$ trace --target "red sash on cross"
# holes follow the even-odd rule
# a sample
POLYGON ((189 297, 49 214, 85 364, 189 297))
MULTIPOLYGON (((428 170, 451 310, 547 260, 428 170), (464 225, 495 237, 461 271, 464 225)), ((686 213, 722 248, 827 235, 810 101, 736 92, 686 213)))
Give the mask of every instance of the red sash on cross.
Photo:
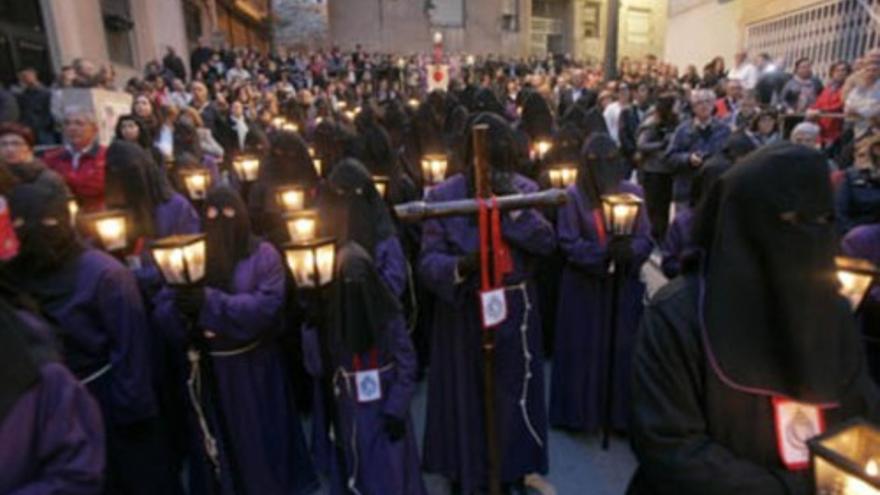
POLYGON ((480 295, 484 330, 497 326, 506 319, 507 314, 503 283, 504 277, 513 271, 513 262, 509 247, 502 237, 500 210, 497 205, 497 201, 494 197, 488 202, 482 199, 478 200, 479 208, 479 226, 481 273, 481 286, 480 295))

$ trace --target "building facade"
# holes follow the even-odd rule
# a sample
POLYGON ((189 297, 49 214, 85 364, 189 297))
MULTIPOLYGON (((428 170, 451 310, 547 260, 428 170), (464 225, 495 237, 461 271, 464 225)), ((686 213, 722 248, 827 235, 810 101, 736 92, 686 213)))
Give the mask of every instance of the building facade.
POLYGON ((169 46, 184 58, 197 42, 255 47, 266 50, 270 47, 271 32, 269 20, 271 13, 269 0, 0 0, 0 82, 10 83, 21 68, 30 66, 38 69, 43 79, 47 81, 63 66, 82 56, 101 64, 112 62, 120 85, 130 77, 140 74, 148 61, 161 59, 169 46))
MULTIPOLYGON (((359 42, 368 50, 403 52, 425 52, 430 50, 433 32, 443 32, 447 51, 516 56, 543 55, 549 53, 566 53, 580 59, 598 61, 604 57, 604 37, 607 20, 607 0, 381 0, 370 2, 359 0, 327 0, 328 39, 343 47, 352 47, 359 42)), ((667 15, 666 1, 646 0, 620 0, 619 57, 636 57, 648 54, 662 55, 667 15)), ((303 2, 317 0, 293 0, 303 2)))
POLYGON ((716 56, 722 56, 729 63, 736 51, 745 50, 752 54, 767 53, 789 69, 798 58, 807 57, 813 60, 816 71, 825 76, 832 63, 838 60, 852 61, 867 51, 880 46, 880 0, 671 0, 666 43, 666 59, 679 65, 694 64, 700 67, 716 56))

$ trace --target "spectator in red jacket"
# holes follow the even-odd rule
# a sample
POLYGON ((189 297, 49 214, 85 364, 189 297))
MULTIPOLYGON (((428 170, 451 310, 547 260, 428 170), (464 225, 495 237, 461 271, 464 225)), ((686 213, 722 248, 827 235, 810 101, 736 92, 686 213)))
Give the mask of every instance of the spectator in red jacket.
POLYGON ((73 108, 65 112, 63 123, 64 146, 46 153, 44 160, 48 166, 62 176, 84 211, 94 211, 102 208, 104 199, 105 147, 100 145, 97 140, 98 128, 94 115, 82 109, 73 108))
MULTIPOLYGON (((818 113, 844 113, 843 86, 851 72, 850 64, 842 61, 834 64, 831 70, 831 81, 823 90, 806 116, 813 118, 818 113)), ((840 119, 828 118, 818 118, 817 122, 821 129, 821 144, 826 147, 832 144, 842 135, 844 120, 840 119)))
POLYGON ((714 113, 715 117, 723 121, 727 121, 737 113, 743 94, 743 85, 741 81, 737 79, 729 79, 726 84, 725 96, 716 100, 714 113))

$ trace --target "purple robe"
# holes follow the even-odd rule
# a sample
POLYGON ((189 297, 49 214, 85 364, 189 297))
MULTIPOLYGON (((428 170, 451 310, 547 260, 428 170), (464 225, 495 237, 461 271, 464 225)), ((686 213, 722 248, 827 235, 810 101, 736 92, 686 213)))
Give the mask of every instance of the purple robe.
POLYGON ((201 226, 201 222, 198 214, 188 200, 179 193, 173 193, 170 199, 158 205, 155 210, 154 217, 156 231, 155 234, 157 238, 181 234, 190 234, 200 232, 201 226))
MULTIPOLYGON (((475 217, 432 218, 424 222, 418 273, 425 285, 436 297, 433 319, 427 414, 424 449, 424 464, 427 471, 440 474, 460 484, 463 492, 468 493, 487 485, 487 455, 484 415, 482 328, 477 301, 477 276, 457 284, 455 271, 458 258, 479 249, 479 235, 475 217)), ((501 477, 504 483, 514 482, 530 473, 546 473, 548 469, 546 420, 540 320, 533 280, 533 268, 537 257, 549 255, 556 248, 552 225, 534 209, 503 213, 502 233, 510 248, 515 270, 505 278, 508 319, 493 330, 496 336, 495 362, 496 392, 494 399, 502 460, 501 477)), ((469 197, 465 177, 459 174, 430 190, 427 201, 447 201, 469 197)), ((538 190, 536 183, 517 175, 514 183, 521 192, 533 192, 538 190)))
MULTIPOLYGON (((870 372, 876 383, 880 383, 880 281, 875 280, 872 288, 866 296, 860 307, 858 316, 861 324, 870 372)), ((880 267, 880 224, 870 224, 856 227, 848 232, 842 242, 842 250, 845 255, 865 259, 880 267)))
POLYGON ((407 270, 407 262, 400 242, 396 235, 378 242, 375 247, 373 255, 375 264, 381 278, 394 295, 400 298, 403 294, 408 281, 407 270))
POLYGON ((685 209, 677 215, 667 231, 665 238, 661 246, 662 259, 661 264, 662 271, 665 276, 670 279, 678 275, 681 271, 681 262, 682 258, 695 248, 692 239, 691 233, 694 217, 694 212, 690 209, 685 209))
POLYGON ((88 249, 70 262, 75 265, 36 281, 41 287, 57 287, 66 293, 44 302, 42 308, 51 319, 61 327, 65 362, 77 377, 88 382, 88 387, 98 400, 109 424, 129 424, 152 417, 157 413, 151 381, 149 328, 135 279, 129 270, 108 254, 94 249, 88 249), (99 373, 109 365, 105 372, 99 373))
MULTIPOLYGON (((285 299, 285 268, 277 251, 268 243, 262 242, 254 252, 236 266, 232 284, 234 292, 230 293, 211 287, 205 288, 205 301, 198 319, 198 327, 205 331, 212 350, 213 367, 220 396, 219 403, 228 424, 230 449, 234 454, 238 474, 246 493, 291 495, 310 493, 317 488, 318 481, 307 449, 277 339, 283 327, 281 307, 285 299)), ((156 298, 155 321, 178 342, 182 353, 186 328, 175 306, 173 290, 163 289, 156 298)), ((192 452, 198 460, 204 452, 201 431, 194 427, 192 452)), ((202 463, 194 470, 205 475, 195 480, 195 486, 207 491, 209 467, 202 463)), ((224 469, 223 493, 232 493, 232 482, 228 469, 224 469)))
POLYGON ((60 327, 65 363, 97 400, 104 418, 107 440, 107 480, 106 493, 127 493, 138 494, 171 493, 173 480, 163 453, 163 438, 157 434, 157 403, 153 386, 152 346, 147 319, 135 278, 129 270, 108 254, 94 249, 86 249, 60 269, 43 277, 29 279, 27 289, 41 299, 43 312, 60 327))
MULTIPOLYGON (((570 201, 558 211, 558 240, 566 261, 561 280, 550 401, 550 423, 554 426, 592 432, 601 426, 605 403, 605 378, 609 367, 608 350, 612 289, 612 280, 609 275, 608 238, 604 246, 599 240, 593 211, 588 199, 575 185, 568 189, 570 201)), ((645 288, 639 277, 639 269, 651 253, 650 227, 646 213, 642 208, 632 243, 635 256, 627 273, 621 275, 618 291, 617 329, 614 358, 612 424, 615 429, 626 429, 629 405, 631 365, 635 336, 641 315, 645 288)), ((622 181, 619 191, 642 195, 640 187, 622 181)))
MULTIPOLYGON (((40 380, 18 400, 0 424, 0 493, 11 495, 63 494, 68 495, 97 495, 101 493, 105 464, 105 439, 100 409, 85 387, 60 363, 46 362, 40 365, 40 380)), ((40 341, 51 339, 51 328, 27 313, 20 313, 20 317, 27 321, 40 341)))
MULTIPOLYGON (((312 409, 312 415, 311 448, 317 468, 325 475, 329 477, 331 470, 331 455, 329 443, 325 441, 328 429, 327 417, 324 408, 320 380, 322 375, 322 371, 320 358, 321 352, 317 334, 318 330, 305 324, 301 329, 302 350, 305 368, 309 375, 314 379, 312 409)), ((377 243, 374 249, 373 257, 377 272, 382 280, 395 296, 400 297, 403 293, 407 283, 406 262, 400 242, 396 236, 392 236, 377 243)))
MULTIPOLYGON (((357 403, 352 354, 333 352, 334 388, 339 391, 336 400, 337 423, 341 429, 334 434, 342 437, 344 463, 338 457, 339 452, 332 444, 328 434, 326 415, 321 414, 322 433, 313 440, 324 445, 315 447, 327 456, 331 495, 354 493, 347 487, 354 486, 361 495, 421 495, 426 493, 422 478, 418 452, 409 410, 415 390, 417 365, 415 352, 402 316, 391 321, 386 331, 384 347, 387 351, 377 356, 382 386, 382 400, 361 404, 357 403), (407 426, 406 436, 395 442, 391 442, 385 430, 383 418, 385 414, 405 419, 407 426)), ((322 366, 316 340, 309 348, 306 365, 310 373, 320 377, 322 366)), ((369 368, 370 355, 361 355, 364 369, 369 368)), ((304 330, 312 341, 317 338, 313 328, 304 330)))

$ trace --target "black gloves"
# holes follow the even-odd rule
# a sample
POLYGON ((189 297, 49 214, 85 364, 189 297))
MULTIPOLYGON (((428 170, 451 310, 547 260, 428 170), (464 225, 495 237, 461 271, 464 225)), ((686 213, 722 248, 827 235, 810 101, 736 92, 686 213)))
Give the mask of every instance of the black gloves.
POLYGON ((391 441, 396 442, 402 439, 406 433, 406 421, 404 420, 388 414, 383 414, 384 428, 391 441))
POLYGON ((521 193, 514 183, 514 174, 509 172, 493 172, 490 179, 492 192, 497 196, 511 195, 521 193))
POLYGON ((627 265, 634 259, 635 255, 632 245, 632 239, 628 237, 616 237, 609 243, 608 250, 609 258, 617 264, 620 265, 627 265))
POLYGON ((186 317, 193 320, 197 319, 205 300, 205 292, 203 287, 186 287, 177 289, 175 293, 175 303, 179 311, 186 317))
POLYGON ((459 257, 456 264, 456 271, 459 277, 463 279, 467 278, 478 271, 480 267, 480 252, 473 252, 459 257))

